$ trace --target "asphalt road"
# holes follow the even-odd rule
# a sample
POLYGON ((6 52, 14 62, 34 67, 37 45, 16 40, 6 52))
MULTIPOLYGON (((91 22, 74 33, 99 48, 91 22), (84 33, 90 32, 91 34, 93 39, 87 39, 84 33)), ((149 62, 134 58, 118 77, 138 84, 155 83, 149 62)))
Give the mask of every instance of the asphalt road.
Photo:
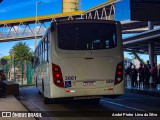
POLYGON ((160 97, 156 97, 144 95, 130 93, 126 93, 126 94, 116 99, 102 98, 98 104, 92 103, 88 101, 73 101, 61 103, 51 104, 44 104, 43 101, 43 96, 38 94, 38 92, 37 88, 32 86, 33 87, 26 87, 20 88, 20 96, 19 100, 29 111, 60 111, 59 114, 64 114, 61 116, 57 116, 52 113, 52 112, 48 114, 44 112, 51 117, 44 118, 44 119, 69 120, 75 119, 78 120, 109 120, 107 119, 116 120, 135 120, 133 119, 140 120, 160 120, 160 117, 153 117, 159 112, 160 114, 160 97), (140 114, 142 113, 144 116, 144 112, 145 113, 151 116, 149 117, 108 117, 113 114, 115 113, 129 113, 134 114, 134 116, 139 113, 140 114), (70 116, 68 117, 62 117, 63 115, 65 116, 66 114, 70 116), (80 112, 76 112, 79 111, 85 111, 85 114, 80 112), (78 113, 78 117, 73 116, 77 113, 78 113), (103 113, 107 113, 107 115, 103 116, 102 112, 103 113), (156 114, 151 114, 151 113, 155 113, 156 114))

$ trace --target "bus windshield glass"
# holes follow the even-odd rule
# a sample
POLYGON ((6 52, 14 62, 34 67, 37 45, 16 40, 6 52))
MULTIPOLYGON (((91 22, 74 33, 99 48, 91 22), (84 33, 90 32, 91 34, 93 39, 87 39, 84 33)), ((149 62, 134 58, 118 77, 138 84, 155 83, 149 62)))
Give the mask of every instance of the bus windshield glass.
POLYGON ((99 23, 77 23, 72 24, 62 24, 58 25, 58 45, 60 49, 67 50, 95 50, 108 49, 116 47, 117 43, 116 36, 116 26, 115 24, 99 23))

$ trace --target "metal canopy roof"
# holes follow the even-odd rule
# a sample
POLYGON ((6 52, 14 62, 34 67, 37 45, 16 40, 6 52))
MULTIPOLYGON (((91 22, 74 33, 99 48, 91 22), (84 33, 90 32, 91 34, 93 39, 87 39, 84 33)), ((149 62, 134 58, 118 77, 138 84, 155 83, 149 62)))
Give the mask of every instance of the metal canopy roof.
POLYGON ((130 52, 134 52, 142 54, 148 54, 148 43, 150 42, 154 42, 154 47, 155 53, 156 55, 160 55, 160 28, 158 29, 156 29, 144 32, 140 34, 136 35, 123 39, 124 51, 130 52))
MULTIPOLYGON (((135 33, 144 32, 148 30, 148 21, 138 21, 124 20, 126 21, 121 21, 123 33, 135 33)), ((151 22, 155 25, 160 25, 160 22, 151 22)))

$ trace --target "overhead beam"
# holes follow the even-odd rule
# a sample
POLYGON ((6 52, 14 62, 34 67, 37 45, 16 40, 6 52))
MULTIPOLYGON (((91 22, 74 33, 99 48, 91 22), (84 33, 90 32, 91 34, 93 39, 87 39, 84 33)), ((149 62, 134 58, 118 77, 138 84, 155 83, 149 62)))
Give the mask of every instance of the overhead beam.
POLYGON ((123 44, 125 45, 134 43, 148 41, 156 38, 160 38, 160 29, 155 29, 157 30, 152 30, 142 33, 138 35, 133 36, 123 39, 123 44))
MULTIPOLYGON (((76 12, 70 12, 57 14, 53 14, 42 16, 37 16, 37 21, 42 21, 40 22, 44 21, 47 22, 45 21, 50 21, 56 18, 59 18, 64 17, 62 18, 70 16, 82 15, 84 12, 85 11, 78 11, 76 12)), ((22 18, 15 19, 9 20, 1 20, 0 22, 0 26, 3 26, 5 24, 10 25, 14 24, 12 25, 18 25, 20 23, 28 23, 26 24, 31 23, 35 23, 36 22, 35 17, 34 15, 34 17, 22 18)))
MULTIPOLYGON (((0 43, 3 42, 17 41, 21 40, 25 40, 34 39, 35 36, 27 36, 29 37, 25 36, 27 37, 20 37, 10 38, 0 39, 0 43)), ((37 35, 37 38, 40 38, 44 35, 37 35)))
POLYGON ((144 63, 141 59, 137 54, 138 53, 132 52, 133 55, 137 58, 139 62, 144 64, 144 63))
POLYGON ((148 30, 122 30, 122 33, 125 34, 132 34, 145 32, 148 30))

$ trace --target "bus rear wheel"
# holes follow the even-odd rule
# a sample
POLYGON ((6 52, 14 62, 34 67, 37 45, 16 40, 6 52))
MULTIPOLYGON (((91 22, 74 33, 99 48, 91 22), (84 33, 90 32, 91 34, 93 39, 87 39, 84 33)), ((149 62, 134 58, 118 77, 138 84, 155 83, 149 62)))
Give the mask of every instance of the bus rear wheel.
POLYGON ((104 96, 110 98, 111 99, 115 99, 120 97, 120 95, 112 95, 108 96, 104 96))
POLYGON ((100 100, 100 98, 95 98, 91 99, 83 99, 79 101, 84 102, 88 104, 88 103, 91 104, 98 104, 100 100))
POLYGON ((52 104, 53 103, 53 99, 52 99, 45 97, 44 98, 44 103, 47 104, 52 104))
POLYGON ((38 93, 39 95, 43 95, 42 94, 39 90, 38 93))
POLYGON ((100 98, 94 98, 96 99, 91 99, 91 103, 97 103, 98 104, 100 100, 100 98))

